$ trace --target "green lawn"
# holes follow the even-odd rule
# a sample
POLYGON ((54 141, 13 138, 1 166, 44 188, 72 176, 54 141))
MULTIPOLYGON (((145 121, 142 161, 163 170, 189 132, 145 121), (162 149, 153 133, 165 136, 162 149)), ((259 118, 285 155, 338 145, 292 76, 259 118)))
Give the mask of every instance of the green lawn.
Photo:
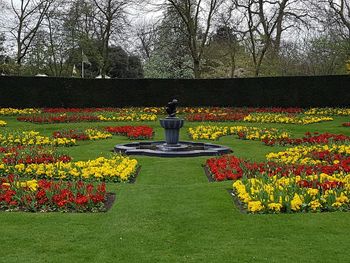
MULTIPOLYGON (((343 212, 310 214, 255 215, 239 213, 227 191, 233 182, 208 183, 201 166, 208 157, 192 158, 176 158, 172 159, 148 157, 135 157, 143 167, 135 184, 108 184, 108 190, 116 192, 117 196, 116 203, 108 213, 88 214, 40 213, 0 212, 0 262, 310 262, 349 262, 350 226, 350 213, 343 212)), ((85 160, 108 155, 116 143, 129 141, 121 136, 114 136, 113 139, 82 143, 78 146, 64 149, 76 160, 85 160)), ((233 149, 235 155, 257 161, 263 161, 266 153, 283 149, 283 147, 268 147, 259 142, 239 140, 229 136, 220 139, 217 143, 229 146, 233 149)), ((270 124, 225 123, 228 125, 245 125, 284 128, 298 137, 308 131, 340 133, 350 135, 350 128, 341 127, 341 123, 350 119, 340 117, 331 122, 301 126, 294 125, 270 124)), ((17 122, 15 118, 0 117, 8 123, 7 127, 1 129, 34 129, 44 134, 48 134, 61 128, 86 127, 94 127, 112 125, 122 125, 127 123, 92 123, 41 125, 17 122)), ((156 140, 163 138, 163 132, 157 122, 142 123, 155 127, 156 140)), ((181 140, 189 140, 184 127, 181 136, 181 140)), ((186 127, 199 125, 199 123, 185 123, 186 127)))

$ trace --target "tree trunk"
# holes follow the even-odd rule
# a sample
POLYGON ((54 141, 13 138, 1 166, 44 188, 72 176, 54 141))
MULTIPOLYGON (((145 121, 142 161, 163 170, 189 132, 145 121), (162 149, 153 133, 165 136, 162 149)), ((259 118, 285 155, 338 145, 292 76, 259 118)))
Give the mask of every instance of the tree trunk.
POLYGON ((236 54, 235 50, 230 49, 231 66, 231 70, 230 75, 231 78, 234 78, 234 74, 236 69, 236 65, 235 52, 236 54))
POLYGON ((260 66, 256 66, 255 69, 254 76, 257 77, 259 76, 260 72, 260 66))
POLYGON ((20 66, 21 64, 21 44, 19 43, 17 43, 17 51, 16 60, 16 64, 20 66))
POLYGON ((201 78, 200 65, 200 61, 198 60, 194 60, 193 63, 193 69, 194 77, 195 79, 199 79, 201 78))

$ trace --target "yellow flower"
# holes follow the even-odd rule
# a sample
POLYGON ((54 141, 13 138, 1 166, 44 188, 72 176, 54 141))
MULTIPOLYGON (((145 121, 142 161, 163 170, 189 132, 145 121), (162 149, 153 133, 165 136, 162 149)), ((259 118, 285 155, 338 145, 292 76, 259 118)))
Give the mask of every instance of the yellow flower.
POLYGON ((315 211, 322 206, 318 200, 314 200, 310 202, 309 205, 312 210, 315 211))
POLYGON ((298 115, 290 117, 284 114, 266 113, 252 113, 244 118, 243 120, 249 122, 273 123, 282 123, 303 124, 308 124, 320 122, 325 121, 329 121, 333 120, 332 118, 328 117, 317 117, 298 115))
POLYGON ((343 203, 348 203, 349 202, 349 198, 348 197, 343 194, 345 193, 341 193, 341 195, 340 196, 336 198, 336 202, 343 203))
POLYGON ((319 190, 317 189, 309 188, 307 191, 307 193, 311 196, 316 196, 319 192, 319 190))
POLYGON ((273 138, 284 138, 289 137, 289 134, 285 132, 281 132, 278 130, 273 128, 269 129, 255 127, 237 126, 216 126, 212 125, 205 126, 201 125, 194 128, 189 128, 188 131, 190 137, 195 140, 198 139, 205 139, 216 140, 222 136, 231 135, 240 135, 240 138, 244 139, 253 140, 261 140, 273 138))
POLYGON ((294 211, 299 211, 301 207, 301 206, 303 203, 303 198, 296 193, 293 198, 291 202, 291 209, 294 211))
POLYGON ((39 109, 27 108, 23 109, 7 108, 0 108, 0 115, 10 116, 19 115, 24 115, 40 113, 41 111, 39 109))
POLYGON ((248 211, 252 212, 253 213, 262 211, 264 208, 264 207, 260 201, 251 201, 249 202, 248 203, 248 211))
POLYGON ((338 208, 342 206, 344 204, 340 202, 334 202, 332 205, 332 207, 338 208))
POLYGON ((21 183, 21 187, 27 187, 32 191, 36 191, 38 187, 38 185, 37 180, 32 180, 24 182, 21 183))
POLYGON ((278 203, 269 203, 268 206, 269 210, 276 211, 276 212, 280 212, 281 208, 282 208, 282 204, 278 203))
POLYGON ((122 156, 117 155, 109 159, 102 157, 100 157, 94 160, 87 161, 69 162, 65 163, 61 162, 54 163, 28 164, 29 165, 22 164, 18 164, 14 166, 9 165, 7 166, 3 164, 5 169, 11 169, 12 172, 19 175, 32 176, 39 176, 51 178, 77 178, 81 177, 86 179, 90 178, 94 178, 98 180, 103 179, 109 179, 114 180, 115 177, 120 181, 127 181, 135 172, 138 165, 137 160, 122 156))

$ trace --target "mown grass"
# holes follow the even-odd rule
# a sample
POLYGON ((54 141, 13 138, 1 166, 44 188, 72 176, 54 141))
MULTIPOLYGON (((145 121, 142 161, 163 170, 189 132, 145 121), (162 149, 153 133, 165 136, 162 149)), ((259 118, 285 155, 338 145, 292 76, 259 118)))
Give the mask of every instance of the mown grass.
MULTIPOLYGON (((108 184, 108 190, 117 193, 117 201, 109 212, 96 214, 28 213, 0 213, 0 262, 348 262, 350 255, 348 247, 350 243, 350 213, 342 213, 256 215, 242 214, 234 205, 227 191, 233 182, 208 183, 201 166, 207 158, 172 158, 136 157, 142 166, 142 170, 135 184, 108 184)), ((266 153, 283 149, 283 147, 268 147, 259 142, 245 141, 230 136, 219 139, 218 143, 232 147, 235 155, 257 161, 263 161, 266 153)), ((78 146, 64 149, 77 160, 88 160, 102 155, 108 156, 114 145, 129 140, 120 136, 114 136, 113 139, 91 142, 83 142, 78 146)), ((341 127, 341 123, 350 119, 340 117, 331 122, 301 126, 277 124, 248 124, 254 126, 283 128, 298 136, 308 131, 340 133, 350 135, 350 128, 341 127)), ((17 122, 14 118, 0 117, 9 123, 5 129, 34 129, 48 135, 59 128, 90 127, 116 125, 112 123, 92 123, 41 125, 17 122)), ((163 139, 163 132, 156 122, 143 123, 153 126, 156 132, 156 140, 163 139)), ((185 129, 182 130, 181 140, 189 140, 185 129)), ((221 123, 225 125, 248 125, 245 123, 221 123)), ((186 127, 199 125, 199 123, 186 123, 186 127)), ((127 123, 116 123, 122 125, 127 123)))

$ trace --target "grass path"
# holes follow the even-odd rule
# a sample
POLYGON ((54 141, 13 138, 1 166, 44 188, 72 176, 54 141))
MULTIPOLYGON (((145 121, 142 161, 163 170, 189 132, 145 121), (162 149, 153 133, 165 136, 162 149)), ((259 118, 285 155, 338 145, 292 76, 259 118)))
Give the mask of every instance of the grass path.
MULTIPOLYGON (((231 182, 209 183, 204 175, 201 165, 208 158, 176 158, 172 159, 145 157, 136 157, 142 166, 142 170, 135 184, 109 184, 108 189, 117 193, 117 201, 109 212, 96 214, 68 214, 54 213, 42 214, 20 213, 0 213, 0 262, 310 262, 348 262, 350 255, 348 247, 350 243, 350 213, 341 213, 266 215, 250 215, 239 213, 226 190, 231 187, 231 182)), ((257 142, 236 140, 231 137, 225 137, 218 142, 233 147, 236 155, 262 161, 264 153, 279 150, 264 146, 257 142)), ((92 158, 106 152, 114 144, 126 140, 121 137, 115 137, 111 140, 95 142, 83 142, 81 146, 69 148, 68 152, 77 159, 85 159, 92 158)), ((327 130, 330 122, 313 126, 313 130, 327 130)), ((52 126, 34 126, 38 130, 49 133, 53 130, 52 126)), ((24 125, 9 119, 9 126, 24 127, 24 125)), ((299 125, 295 132, 303 132, 299 125)), ((162 137, 161 131, 157 130, 157 136, 162 137)), ((303 126, 305 132, 311 126, 303 126)), ((343 128, 331 128, 336 131, 343 128)), ((338 122, 345 120, 340 118, 338 122)))

